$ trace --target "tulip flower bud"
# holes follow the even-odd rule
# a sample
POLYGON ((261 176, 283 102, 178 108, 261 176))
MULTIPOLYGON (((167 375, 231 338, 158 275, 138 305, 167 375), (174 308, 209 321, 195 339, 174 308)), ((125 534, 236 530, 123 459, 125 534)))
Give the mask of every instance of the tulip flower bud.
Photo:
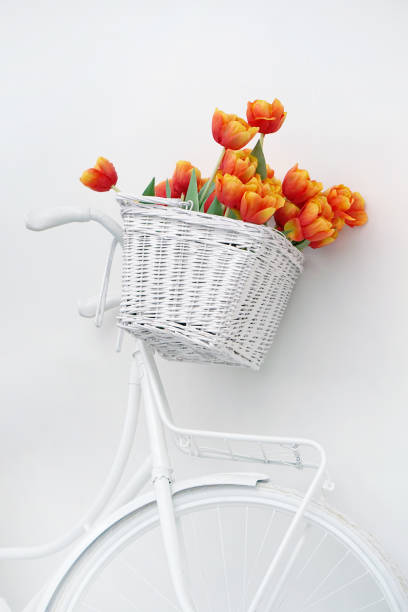
POLYGON ((237 177, 233 175, 217 172, 215 179, 215 194, 218 200, 228 208, 239 209, 242 197, 245 191, 246 185, 237 177))
POLYGON ((275 194, 267 195, 263 197, 257 193, 250 191, 246 191, 243 195, 241 200, 240 209, 239 209, 242 220, 257 224, 264 224, 270 219, 279 207, 283 206, 284 200, 279 194, 275 194))
POLYGON ((300 209, 292 203, 287 201, 284 207, 275 214, 275 219, 280 226, 283 227, 288 239, 296 242, 307 240, 311 243, 319 243, 319 246, 324 246, 332 242, 336 238, 338 233, 333 226, 332 221, 333 213, 325 197, 321 195, 317 195, 306 202, 300 209))
POLYGON ((213 116, 212 123, 212 130, 213 136, 216 142, 227 149, 238 150, 248 144, 248 143, 258 131, 258 127, 250 127, 244 120, 233 114, 228 114, 216 109, 213 116))
POLYGON ((279 100, 275 99, 271 104, 263 100, 256 100, 253 102, 248 102, 247 109, 247 118, 249 125, 259 128, 260 133, 265 134, 273 133, 278 131, 282 125, 286 117, 286 113, 283 106, 279 100))
POLYGON ((194 167, 189 161, 178 161, 175 168, 172 179, 173 188, 175 193, 177 193, 177 197, 181 196, 181 194, 185 193, 186 195, 193 170, 194 168, 195 170, 198 188, 201 181, 201 173, 199 169, 194 167))
POLYGON ((347 215, 345 219, 345 223, 351 227, 364 225, 367 222, 368 218, 367 214, 365 210, 365 202, 362 196, 357 192, 353 192, 352 195, 350 208, 347 211, 347 215))
POLYGON ((87 170, 82 173, 80 180, 84 185, 95 191, 101 192, 108 191, 117 184, 118 177, 116 171, 112 163, 103 157, 99 157, 94 167, 87 170))
POLYGON ((309 174, 306 170, 298 169, 298 164, 296 164, 287 172, 282 185, 282 189, 285 196, 292 202, 296 204, 302 204, 307 200, 320 192, 322 188, 322 183, 310 180, 309 174))
POLYGON ((238 150, 227 149, 220 164, 220 171, 225 174, 233 175, 240 179, 242 183, 247 183, 251 178, 255 176, 258 162, 256 157, 251 155, 250 149, 238 150))
POLYGON ((361 195, 357 192, 352 193, 350 189, 344 185, 340 184, 331 188, 325 192, 327 199, 333 210, 336 217, 342 218, 346 224, 352 227, 366 224, 368 218, 365 209, 365 202, 361 195))
POLYGON ((300 212, 300 208, 291 202, 286 200, 284 204, 280 209, 276 211, 275 216, 275 220, 278 227, 283 228, 287 222, 294 218, 298 217, 300 212))

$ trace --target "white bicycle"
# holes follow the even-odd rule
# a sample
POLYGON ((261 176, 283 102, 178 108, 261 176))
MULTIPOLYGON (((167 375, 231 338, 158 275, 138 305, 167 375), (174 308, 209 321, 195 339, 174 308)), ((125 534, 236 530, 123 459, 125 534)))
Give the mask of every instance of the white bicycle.
MULTIPOLYGON (((142 341, 137 341, 131 360, 128 407, 117 453, 103 488, 89 511, 69 532, 53 542, 41 546, 0 549, 1 559, 29 559, 51 554, 77 541, 75 549, 41 592, 26 608, 26 612, 117 611, 164 612, 178 610, 185 612, 329 612, 408 612, 408 595, 402 579, 382 555, 374 541, 320 501, 321 488, 331 488, 326 473, 326 456, 323 448, 313 440, 186 429, 174 425, 152 351, 142 341), (268 474, 243 472, 215 474, 176 484, 173 480, 170 460, 166 445, 165 429, 171 432, 180 451, 190 456, 256 464, 263 467, 279 466, 298 471, 304 480, 304 491, 300 494, 286 491, 271 485, 268 474), (122 489, 117 490, 129 456, 137 424, 141 396, 145 412, 151 454, 122 489), (151 493, 136 496, 150 478, 153 485, 151 493)), ((29 229, 40 230, 75 221, 96 221, 106 228, 113 237, 100 298, 81 303, 79 309, 83 316, 95 316, 100 326, 104 309, 117 307, 119 299, 107 298, 108 278, 115 245, 122 241, 122 229, 115 221, 97 211, 66 208, 30 213, 27 223, 29 229)), ((157 198, 150 198, 152 205, 159 202, 157 198)))

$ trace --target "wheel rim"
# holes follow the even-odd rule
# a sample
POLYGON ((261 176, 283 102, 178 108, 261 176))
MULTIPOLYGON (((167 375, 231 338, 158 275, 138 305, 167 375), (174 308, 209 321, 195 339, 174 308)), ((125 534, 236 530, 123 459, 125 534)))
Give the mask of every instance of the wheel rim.
MULTIPOLYGON (((296 498, 263 488, 225 487, 203 487, 176 495, 176 506, 186 546, 193 596, 198 612, 240 612, 246 609, 296 506, 296 498)), ((292 568, 284 589, 272 608, 266 597, 260 610, 282 612, 357 612, 361 611, 378 612, 407 610, 405 597, 388 568, 372 547, 351 528, 326 512, 312 507, 307 514, 308 529, 304 544, 292 568)), ((178 609, 166 568, 155 506, 151 505, 125 516, 97 539, 71 566, 50 600, 46 611, 104 612, 111 609, 149 611, 178 609)))

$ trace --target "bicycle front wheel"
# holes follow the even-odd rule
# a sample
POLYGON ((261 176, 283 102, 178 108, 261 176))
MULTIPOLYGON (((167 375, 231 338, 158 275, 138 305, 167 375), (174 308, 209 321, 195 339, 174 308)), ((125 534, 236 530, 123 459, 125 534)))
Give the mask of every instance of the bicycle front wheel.
MULTIPOLYGON (((182 490, 173 497, 185 551, 192 596, 198 612, 245 612, 300 501, 296 494, 281 491, 264 484, 253 487, 238 485, 212 485, 182 490)), ((395 573, 372 542, 337 513, 317 504, 311 504, 305 516, 307 527, 304 540, 277 600, 272 605, 266 597, 259 610, 271 612, 408 612, 408 600, 405 589, 395 573)), ((93 540, 71 564, 47 600, 45 608, 46 612, 134 612, 172 612, 179 609, 170 580, 161 539, 156 503, 151 503, 124 514, 93 540)))

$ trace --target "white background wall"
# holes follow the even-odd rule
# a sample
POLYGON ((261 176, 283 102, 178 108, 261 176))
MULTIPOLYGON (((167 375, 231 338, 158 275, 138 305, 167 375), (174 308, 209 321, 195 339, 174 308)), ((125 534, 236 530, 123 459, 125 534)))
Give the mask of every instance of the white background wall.
MULTIPOLYGON (((167 2, 2 1, 2 58, 2 222, 1 243, 2 280, 1 411, 0 458, 1 474, 0 543, 35 543, 59 534, 84 511, 101 484, 114 451, 124 411, 129 343, 120 357, 113 352, 116 333, 111 314, 101 332, 76 315, 75 298, 97 292, 108 239, 97 226, 73 226, 33 235, 23 228, 27 209, 72 204, 99 207, 117 216, 117 205, 110 194, 96 194, 80 186, 78 175, 101 154, 116 162, 122 189, 139 193, 154 173, 160 179, 170 175, 177 159, 189 159, 208 174, 219 151, 211 136, 210 123, 214 107, 243 115, 247 99, 280 97, 289 115, 280 133, 266 139, 266 155, 279 176, 297 161, 327 186, 343 181, 365 196, 370 220, 365 228, 345 229, 338 242, 326 249, 307 252, 306 267, 270 355, 260 373, 164 362, 160 364, 177 420, 189 425, 314 437, 326 445, 336 486, 330 502, 373 533, 408 575, 407 533, 408 487, 406 464, 407 433, 406 374, 407 332, 406 254, 408 213, 406 193, 407 91, 406 76, 408 4, 403 0, 247 2, 167 2)), ((56 556, 43 562, 1 563, 0 590, 18 610, 58 560, 56 556)), ((177 461, 179 475, 207 470, 207 466, 187 466, 182 458, 177 461)), ((139 436, 133 466, 144 451, 143 436, 139 436)))

